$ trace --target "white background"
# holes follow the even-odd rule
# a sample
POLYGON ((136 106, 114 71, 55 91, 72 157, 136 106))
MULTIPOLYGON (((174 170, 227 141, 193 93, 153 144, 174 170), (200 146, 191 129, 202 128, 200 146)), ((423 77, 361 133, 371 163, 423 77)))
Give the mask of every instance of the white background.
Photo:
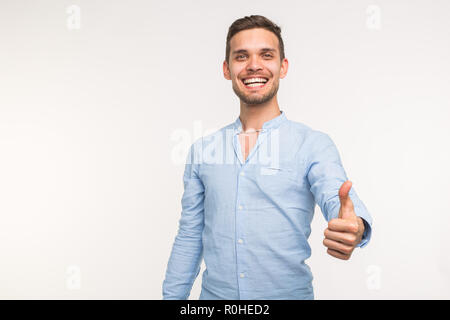
MULTIPOLYGON (((180 219, 184 147, 197 137, 233 122, 239 114, 239 101, 222 74, 226 33, 231 22, 248 14, 263 14, 281 26, 289 65, 288 76, 280 82, 279 103, 288 118, 327 133, 336 143, 349 179, 374 218, 373 237, 368 247, 356 250, 350 261, 341 261, 327 255, 322 240, 326 224, 318 205, 311 230, 312 257, 306 262, 312 267, 316 299, 450 299, 450 167, 449 139, 450 135, 450 1, 363 1, 262 1, 1 1, 0 6, 0 299, 160 299, 167 263, 180 219), (71 6, 81 9, 79 17, 71 6)), ((191 299, 198 299, 201 282, 200 275, 192 288, 191 299)))

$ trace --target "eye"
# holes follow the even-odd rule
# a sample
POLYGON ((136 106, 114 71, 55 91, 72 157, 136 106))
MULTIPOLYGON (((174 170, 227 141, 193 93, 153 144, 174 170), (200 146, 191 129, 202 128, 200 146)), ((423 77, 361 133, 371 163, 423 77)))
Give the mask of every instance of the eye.
POLYGON ((267 57, 271 58, 273 56, 271 54, 267 53, 263 55, 265 56, 263 57, 267 57))
POLYGON ((246 56, 244 55, 239 55, 235 57, 238 59, 242 58, 240 57, 244 58, 246 56))

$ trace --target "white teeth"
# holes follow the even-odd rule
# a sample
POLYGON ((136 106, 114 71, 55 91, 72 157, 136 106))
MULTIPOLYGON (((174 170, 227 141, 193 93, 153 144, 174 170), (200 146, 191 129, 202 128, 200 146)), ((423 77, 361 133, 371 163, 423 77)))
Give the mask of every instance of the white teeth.
POLYGON ((260 82, 264 83, 268 81, 267 80, 263 78, 252 78, 250 79, 245 79, 244 82, 245 84, 257 82, 262 83, 260 82))
POLYGON ((247 84, 248 87, 257 87, 262 86, 265 84, 257 83, 250 83, 252 84, 247 84))

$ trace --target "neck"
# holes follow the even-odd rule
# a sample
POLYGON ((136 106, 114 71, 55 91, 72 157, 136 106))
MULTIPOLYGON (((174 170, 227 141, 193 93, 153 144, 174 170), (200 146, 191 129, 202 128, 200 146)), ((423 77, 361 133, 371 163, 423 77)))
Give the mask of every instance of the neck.
POLYGON ((241 101, 240 108, 240 120, 242 124, 242 128, 243 132, 257 130, 261 129, 264 123, 280 115, 281 114, 276 97, 275 95, 271 100, 267 102, 262 104, 252 105, 247 104, 241 101))

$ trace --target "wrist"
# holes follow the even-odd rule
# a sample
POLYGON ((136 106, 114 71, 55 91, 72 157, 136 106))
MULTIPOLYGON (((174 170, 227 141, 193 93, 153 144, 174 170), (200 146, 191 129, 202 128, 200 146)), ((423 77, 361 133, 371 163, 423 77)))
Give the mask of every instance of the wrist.
POLYGON ((365 231, 365 225, 364 220, 360 217, 358 215, 357 219, 359 228, 358 233, 361 237, 361 239, 365 231))

